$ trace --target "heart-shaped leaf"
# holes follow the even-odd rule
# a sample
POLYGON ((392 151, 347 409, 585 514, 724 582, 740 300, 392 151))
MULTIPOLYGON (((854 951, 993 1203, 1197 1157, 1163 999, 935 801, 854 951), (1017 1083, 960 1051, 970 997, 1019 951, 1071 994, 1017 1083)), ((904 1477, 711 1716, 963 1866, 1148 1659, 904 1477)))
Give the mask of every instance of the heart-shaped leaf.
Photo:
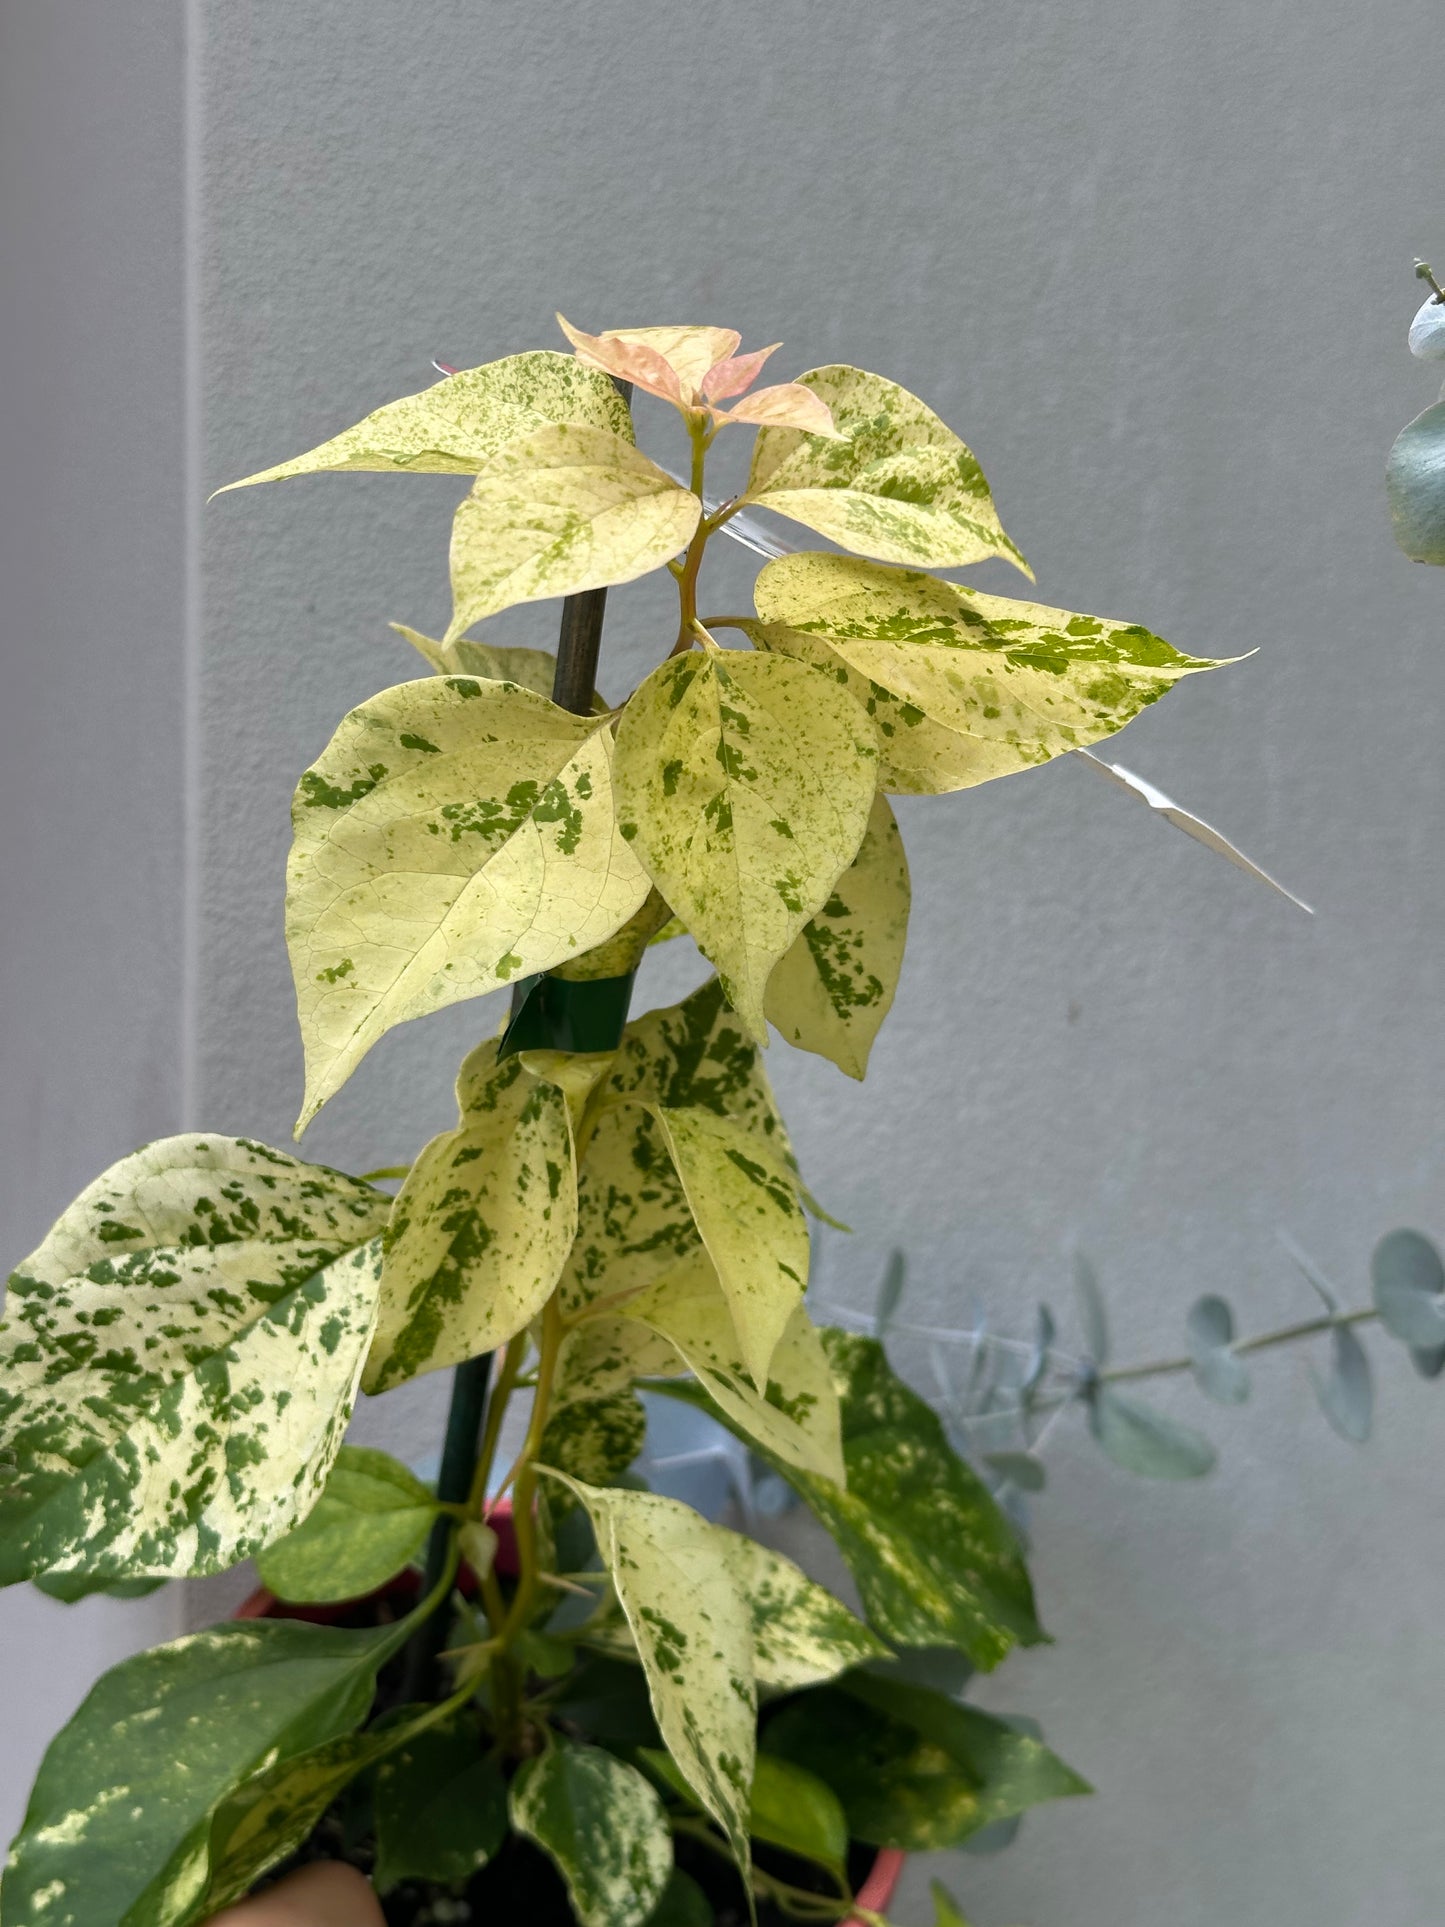
POLYGON ((955 790, 1034 766, 1113 734, 1185 677, 1216 666, 1212 661, 1182 655, 1161 638, 1134 624, 994 597, 917 572, 886 568, 842 556, 800 552, 770 561, 754 584, 760 625, 749 632, 764 647, 833 670, 868 711, 877 734, 883 787, 932 793, 955 790))
POLYGON ((701 512, 700 501, 622 437, 604 429, 561 423, 544 426, 500 449, 478 474, 470 494, 457 510, 450 544, 453 617, 444 640, 450 645, 476 622, 513 605, 630 581, 651 571, 688 546, 701 512))
POLYGON ((386 472, 476 473, 506 444, 549 424, 563 422, 592 426, 631 441, 633 432, 629 408, 611 380, 567 355, 537 350, 461 371, 422 392, 385 405, 348 430, 306 454, 228 485, 227 490, 324 470, 370 470, 386 472))
POLYGON ((84 1192, 9 1281, 0 1352, 0 1585, 42 1573, 74 1571, 100 1579, 223 1571, 289 1529, 318 1495, 341 1440, 375 1315, 381 1233, 391 1207, 390 1197, 352 1178, 249 1141, 194 1134, 158 1141, 112 1167, 84 1192))
POLYGON ((565 1095, 555 1084, 532 1075, 517 1056, 499 1061, 495 1038, 470 1053, 457 1080, 460 1125, 425 1146, 398 1194, 386 1240, 381 1300, 363 1385, 372 1393, 500 1347, 531 1321, 554 1290, 576 1233, 576 1191, 571 1130, 565 1095))
POLYGON ((287 932, 308 1069, 302 1126, 343 1083, 373 1044, 393 1026, 568 961, 605 940, 641 907, 649 881, 614 826, 610 732, 515 685, 458 677, 433 677, 391 688, 351 712, 297 788, 287 888, 287 932))
POLYGON ((979 464, 965 444, 918 398, 889 380, 843 364, 804 373, 799 382, 828 407, 836 439, 794 427, 765 428, 757 438, 745 500, 797 520, 850 550, 885 561, 950 567, 1001 555, 1029 573, 1019 551, 1003 530, 979 464))
POLYGON ((672 1843, 662 1804, 648 1780, 634 1767, 602 1749, 553 1735, 544 1753, 523 1763, 512 1782, 510 1808, 513 1827, 536 1841, 556 1864, 566 1883, 573 1909, 583 1927, 642 1927, 660 1900, 672 1870, 672 1843))
POLYGON ((420 1551, 438 1511, 434 1495, 406 1467, 382 1451, 343 1444, 319 1499, 300 1524, 257 1556, 257 1570, 264 1586, 283 1600, 316 1603, 350 1600, 374 1591, 410 1563, 420 1551))
POLYGON ((729 1001, 758 1042, 768 1041, 764 1003, 768 978, 806 924, 820 912, 863 841, 876 784, 876 750, 867 717, 845 689, 805 665, 765 653, 711 650, 674 656, 649 675, 624 708, 617 736, 616 776, 620 827, 660 891, 717 970, 729 1001))

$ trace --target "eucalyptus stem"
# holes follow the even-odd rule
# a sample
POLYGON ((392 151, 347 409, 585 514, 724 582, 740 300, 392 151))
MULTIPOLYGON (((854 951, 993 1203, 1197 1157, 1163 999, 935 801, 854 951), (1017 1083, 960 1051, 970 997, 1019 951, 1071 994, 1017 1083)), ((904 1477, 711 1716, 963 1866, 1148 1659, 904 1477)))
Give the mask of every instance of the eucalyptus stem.
MULTIPOLYGON (((1376 1320, 1380 1315, 1375 1307, 1365 1307, 1341 1314, 1326 1314, 1250 1338, 1231 1343, 1226 1349, 1238 1356, 1253 1353, 1327 1333, 1338 1326, 1352 1326, 1376 1320)), ((1103 1370, 1097 1375, 1100 1382, 1114 1383, 1180 1373, 1192 1369, 1194 1361, 1191 1357, 1184 1356, 1103 1370)))

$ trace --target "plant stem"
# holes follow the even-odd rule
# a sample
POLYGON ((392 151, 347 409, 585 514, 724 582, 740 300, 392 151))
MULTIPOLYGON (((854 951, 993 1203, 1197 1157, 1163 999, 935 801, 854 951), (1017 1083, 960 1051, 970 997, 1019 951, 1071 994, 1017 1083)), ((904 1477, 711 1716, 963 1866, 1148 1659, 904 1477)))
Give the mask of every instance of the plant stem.
MULTIPOLYGON (((503 1413, 498 1408, 494 1424, 486 1410, 491 1354, 466 1361, 455 1370, 436 1496, 446 1504, 473 1503, 478 1485, 483 1492, 503 1413), (482 1440, 484 1415, 488 1417, 487 1440, 482 1440)), ((591 713, 605 609, 606 589, 596 589, 564 599, 553 688, 553 702, 577 715, 591 713)), ((406 1668, 407 1698, 433 1698, 440 1692, 439 1658, 446 1635, 446 1613, 438 1610, 419 1628, 409 1647, 406 1668)), ((450 1516, 436 1521, 428 1545, 425 1588, 429 1593, 439 1581, 451 1552, 457 1521, 450 1516)), ((503 1408, 512 1388, 504 1368, 498 1405, 503 1408)), ((616 383, 624 402, 631 402, 631 384, 616 383)), ((513 1014, 519 1009, 520 985, 513 991, 513 1014)), ((519 1352, 510 1376, 514 1380, 521 1361, 519 1352)))
MULTIPOLYGON (((687 651, 693 646, 697 616, 696 592, 698 575, 707 541, 713 530, 712 520, 704 513, 700 517, 677 578, 679 591, 680 613, 678 636, 671 653, 675 655, 687 651)), ((705 460, 709 439, 705 419, 700 417, 688 422, 691 445, 690 487, 701 503, 703 497, 705 460)))
MULTIPOLYGON (((1338 1325, 1353 1326, 1378 1319, 1380 1313, 1373 1306, 1337 1315, 1324 1315, 1232 1344, 1226 1348, 1236 1355, 1245 1355, 1326 1333, 1338 1325)), ((1193 1359, 1185 1356, 1104 1370, 1098 1374, 1099 1381, 1113 1383, 1179 1373, 1192 1369, 1193 1359)))

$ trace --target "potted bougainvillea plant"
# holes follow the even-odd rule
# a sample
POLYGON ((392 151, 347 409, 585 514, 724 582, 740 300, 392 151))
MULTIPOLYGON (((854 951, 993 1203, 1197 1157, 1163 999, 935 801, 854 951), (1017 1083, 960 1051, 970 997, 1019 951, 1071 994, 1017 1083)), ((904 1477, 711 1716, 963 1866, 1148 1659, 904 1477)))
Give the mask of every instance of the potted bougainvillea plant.
POLYGON ((762 1067, 769 1032, 859 1078, 894 992, 909 918, 909 876, 888 795, 959 791, 1109 736, 1186 675, 1209 667, 1139 626, 982 593, 927 572, 1002 556, 1027 573, 971 451, 920 399, 885 378, 837 364, 770 387, 733 330, 696 326, 583 332, 562 324, 573 352, 526 352, 448 376, 251 483, 342 469, 474 476, 451 529, 452 622, 438 641, 405 630, 427 671, 359 702, 298 783, 285 913, 306 1063, 303 1128, 390 1027, 509 986, 511 1015, 460 1067, 457 1117, 404 1170, 351 1176, 252 1141, 189 1133, 147 1146, 97 1178, 10 1279, 0 1340, 0 1583, 34 1581, 65 1598, 258 1562, 267 1593, 240 1618, 131 1658, 105 1675, 48 1750, 0 1889, 3 1927, 186 1927, 231 1906, 304 1860, 350 1861, 397 1923, 523 1918, 593 1927, 706 1927, 707 1920, 879 1921, 902 1851, 952 1846, 1038 1802, 1087 1789, 1030 1728, 965 1705, 959 1682, 1043 1638, 1016 1535, 927 1405, 892 1374, 875 1340, 814 1325, 805 1307, 812 1203, 762 1067), (856 1612, 774 1549, 647 1488, 631 1468, 645 1432, 639 1385, 694 1404, 745 1439, 830 1531, 854 1579, 856 1612), (343 1439, 353 1403, 447 1367, 455 1373, 438 1481, 343 1439), (594 692, 604 590, 662 568, 676 578, 677 608, 646 679, 615 707, 594 692), (750 614, 714 618, 699 595, 708 543, 743 510, 771 510, 837 546, 768 560, 750 614), (714 974, 672 1008, 628 1012, 643 949, 686 930, 714 974), (564 597, 558 657, 475 638, 474 627, 512 604, 564 597), (691 461, 686 484, 638 450, 629 400, 635 387, 674 404, 691 461), (746 427, 757 433, 745 492, 717 504, 705 492, 709 448, 746 427))

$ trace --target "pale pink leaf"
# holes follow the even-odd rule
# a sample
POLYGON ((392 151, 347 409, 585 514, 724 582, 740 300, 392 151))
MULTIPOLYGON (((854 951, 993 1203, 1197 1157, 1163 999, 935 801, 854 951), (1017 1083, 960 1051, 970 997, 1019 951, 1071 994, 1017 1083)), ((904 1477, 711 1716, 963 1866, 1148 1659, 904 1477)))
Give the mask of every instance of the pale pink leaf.
POLYGON ((710 401, 717 401, 740 393, 755 380, 763 365, 782 343, 775 343, 768 347, 742 355, 733 355, 714 364, 703 378, 701 392, 704 398, 710 401))
POLYGON ((808 433, 842 439, 835 427, 830 409, 818 396, 802 384, 794 382, 782 384, 756 391, 740 400, 731 411, 713 411, 719 420, 798 429, 808 433))
POLYGON ((604 331, 603 340, 619 341, 649 349, 662 357, 677 375, 686 401, 694 402, 707 373, 715 364, 732 356, 740 343, 740 336, 736 330, 706 326, 681 326, 615 329, 604 331))
POLYGON ((618 378, 626 380, 647 392, 680 406, 685 405, 677 373, 659 352, 646 344, 609 335, 593 336, 575 328, 558 312, 556 319, 580 360, 618 378))

